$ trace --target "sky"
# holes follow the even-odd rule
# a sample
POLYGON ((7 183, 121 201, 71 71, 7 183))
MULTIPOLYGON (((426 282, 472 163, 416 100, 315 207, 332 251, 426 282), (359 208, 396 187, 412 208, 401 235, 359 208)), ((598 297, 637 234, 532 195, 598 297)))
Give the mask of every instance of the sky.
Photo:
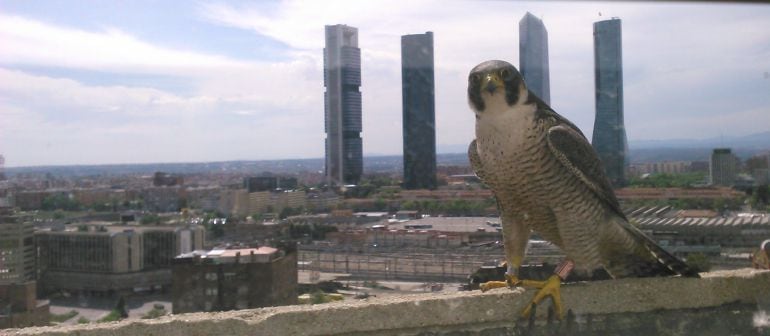
POLYGON ((5 1, 0 1, 0 155, 4 155, 6 167, 48 165, 225 161, 324 157, 323 70, 324 25, 345 24, 358 28, 362 56, 363 146, 365 155, 398 155, 402 153, 400 35, 434 32, 436 127, 438 149, 463 148, 474 138, 474 117, 467 104, 466 88, 469 69, 488 59, 502 59, 518 66, 518 22, 527 11, 542 19, 549 35, 551 106, 591 136, 594 118, 593 22, 617 17, 622 20, 625 125, 629 141, 734 136, 770 131, 770 5, 705 3, 457 1, 148 1, 5 1))

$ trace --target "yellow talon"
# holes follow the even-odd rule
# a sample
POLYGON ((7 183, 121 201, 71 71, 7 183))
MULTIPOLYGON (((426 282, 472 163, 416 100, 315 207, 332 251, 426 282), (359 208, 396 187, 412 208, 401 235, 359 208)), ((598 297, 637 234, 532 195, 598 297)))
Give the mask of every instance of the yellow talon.
POLYGON ((532 304, 538 304, 549 295, 552 299, 557 319, 563 319, 563 308, 560 293, 560 287, 562 279, 557 275, 553 275, 545 281, 539 281, 525 280, 520 284, 525 287, 536 288, 540 288, 533 298, 530 304, 526 307, 522 313, 522 317, 528 317, 531 311, 532 304))
POLYGON ((483 292, 487 291, 491 289, 507 287, 511 288, 517 286, 522 282, 516 277, 518 276, 513 275, 505 274, 506 281, 490 281, 480 284, 480 288, 483 292))
POLYGON ((490 281, 480 284, 480 290, 485 291, 497 288, 509 287, 510 288, 518 286, 529 288, 538 288, 539 290, 535 295, 530 303, 522 312, 522 317, 529 317, 533 304, 538 304, 550 295, 552 299, 556 316, 559 320, 563 318, 563 309, 560 292, 561 278, 555 274, 551 276, 545 281, 527 280, 521 280, 515 275, 505 274, 506 281, 490 281))

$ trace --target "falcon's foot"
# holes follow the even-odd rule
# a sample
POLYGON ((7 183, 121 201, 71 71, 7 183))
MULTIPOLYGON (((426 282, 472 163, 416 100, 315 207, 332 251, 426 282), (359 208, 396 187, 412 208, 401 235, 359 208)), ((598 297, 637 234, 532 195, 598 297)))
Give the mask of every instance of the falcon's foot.
POLYGON ((529 288, 541 288, 535 295, 530 304, 526 307, 522 313, 522 317, 527 317, 530 315, 533 304, 538 304, 547 297, 550 296, 553 302, 554 310, 558 319, 563 319, 563 308, 560 293, 560 287, 562 279, 558 275, 554 274, 544 281, 525 280, 521 281, 521 286, 529 288))
POLYGON ((511 288, 520 284, 521 282, 516 275, 505 274, 506 281, 490 281, 480 284, 480 289, 483 291, 487 291, 491 289, 507 287, 511 288))

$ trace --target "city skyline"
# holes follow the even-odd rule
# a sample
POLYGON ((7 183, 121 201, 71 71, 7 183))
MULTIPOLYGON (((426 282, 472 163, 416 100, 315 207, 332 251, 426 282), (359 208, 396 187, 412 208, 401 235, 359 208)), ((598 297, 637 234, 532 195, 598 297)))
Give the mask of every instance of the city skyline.
POLYGON ((364 4, 287 2, 247 4, 166 2, 152 5, 152 14, 146 11, 150 3, 136 2, 75 6, 65 2, 32 3, 11 1, 0 3, 0 34, 5 46, 0 52, 0 148, 8 167, 48 165, 253 160, 323 157, 323 48, 324 25, 342 23, 359 28, 362 56, 363 107, 362 132, 364 155, 393 155, 401 153, 399 36, 413 31, 433 31, 436 35, 436 140, 439 147, 468 145, 473 135, 473 120, 464 95, 468 70, 485 59, 517 59, 517 19, 528 11, 548 22, 552 106, 591 137, 594 109, 591 23, 615 15, 624 18, 625 115, 629 140, 726 137, 763 132, 770 123, 770 50, 765 46, 770 45, 770 6, 745 4, 583 3, 576 4, 484 2, 482 7, 471 2, 395 4, 378 2, 364 4))

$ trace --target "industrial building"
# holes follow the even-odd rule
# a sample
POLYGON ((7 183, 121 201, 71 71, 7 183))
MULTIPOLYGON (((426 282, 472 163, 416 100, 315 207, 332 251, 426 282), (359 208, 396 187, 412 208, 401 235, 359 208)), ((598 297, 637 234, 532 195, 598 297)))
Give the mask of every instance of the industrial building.
POLYGON ((703 211, 695 212, 673 209, 669 207, 644 207, 628 211, 630 219, 641 229, 649 233, 658 241, 662 237, 669 241, 665 245, 676 246, 718 246, 722 248, 735 248, 756 249, 763 240, 770 238, 770 213, 740 213, 727 217, 719 216, 716 212, 703 211))
POLYGON ((171 284, 171 260, 177 255, 202 248, 205 240, 205 229, 200 226, 178 226, 174 227, 156 226, 82 225, 66 227, 62 230, 47 230, 35 232, 35 238, 39 251, 40 285, 44 292, 60 291, 92 293, 108 293, 152 289, 161 289, 171 284))
POLYGON ((173 314, 206 311, 220 311, 297 304, 297 256, 296 247, 292 245, 279 249, 268 247, 233 249, 216 249, 209 251, 196 251, 178 256, 174 261, 173 268, 172 303, 173 301, 173 314))

